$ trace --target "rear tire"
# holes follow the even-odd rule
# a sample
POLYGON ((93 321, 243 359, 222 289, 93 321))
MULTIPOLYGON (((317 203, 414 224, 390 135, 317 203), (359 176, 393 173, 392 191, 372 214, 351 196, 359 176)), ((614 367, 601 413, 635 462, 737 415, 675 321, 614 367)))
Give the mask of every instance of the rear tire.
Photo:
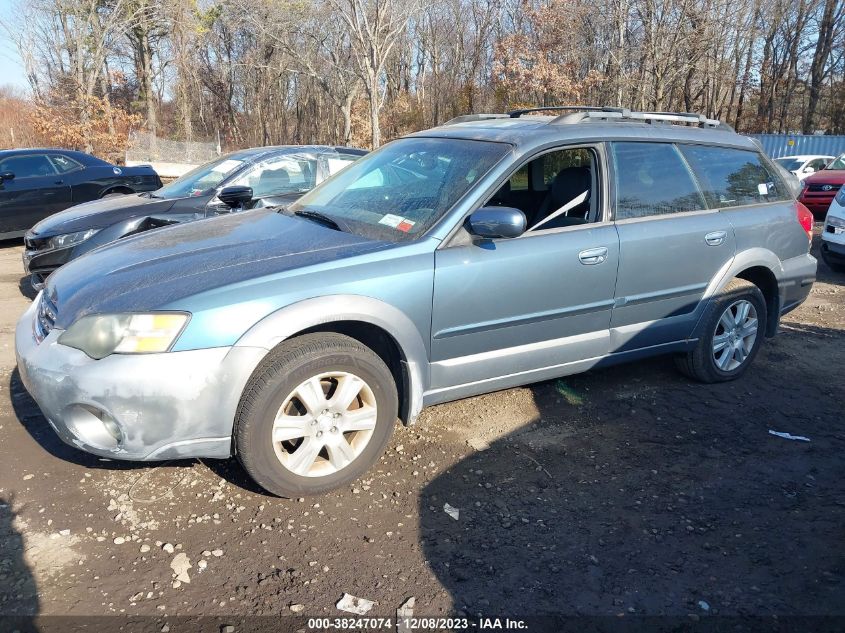
POLYGON ((676 357, 676 363, 679 370, 689 377, 704 383, 715 383, 736 379, 744 373, 753 361, 764 339, 767 316, 765 299, 760 289, 750 281, 734 278, 724 289, 718 298, 712 301, 703 318, 703 333, 693 350, 676 357))
POLYGON ((301 336, 284 343, 271 352, 253 374, 241 399, 235 421, 234 440, 236 453, 243 466, 256 483, 269 492, 282 497, 318 495, 350 483, 367 471, 383 452, 392 434, 398 411, 398 396, 392 373, 379 356, 355 339, 335 333, 316 333, 301 336))

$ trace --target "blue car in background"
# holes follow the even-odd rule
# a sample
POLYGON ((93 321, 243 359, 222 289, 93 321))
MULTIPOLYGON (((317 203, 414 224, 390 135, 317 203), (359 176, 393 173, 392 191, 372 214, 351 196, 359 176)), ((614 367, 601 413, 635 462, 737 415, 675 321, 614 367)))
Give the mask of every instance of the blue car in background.
POLYGON ((390 143, 348 166, 288 206, 228 215, 141 234, 92 251, 56 271, 16 327, 16 351, 21 379, 56 432, 72 446, 113 459, 160 460, 190 457, 238 458, 259 485, 281 496, 315 495, 356 480, 381 456, 398 418, 411 425, 425 406, 658 354, 672 354, 684 373, 704 383, 731 380, 747 371, 765 338, 775 334, 780 316, 806 300, 816 275, 816 260, 809 255, 813 217, 791 194, 779 172, 752 141, 701 115, 633 112, 614 108, 567 108, 562 116, 538 116, 528 112, 467 117, 390 143))

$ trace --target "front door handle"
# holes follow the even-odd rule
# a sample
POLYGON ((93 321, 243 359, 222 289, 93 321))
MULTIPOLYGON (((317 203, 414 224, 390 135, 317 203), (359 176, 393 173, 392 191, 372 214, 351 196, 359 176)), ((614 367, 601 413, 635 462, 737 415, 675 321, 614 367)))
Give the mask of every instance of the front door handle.
POLYGON ((605 247, 596 247, 579 252, 579 259, 582 264, 587 265, 593 265, 602 263, 607 259, 608 249, 605 247))
POLYGON ((725 240, 727 236, 727 232, 723 230, 711 232, 705 235, 705 241, 707 245, 713 246, 717 246, 722 244, 725 240))

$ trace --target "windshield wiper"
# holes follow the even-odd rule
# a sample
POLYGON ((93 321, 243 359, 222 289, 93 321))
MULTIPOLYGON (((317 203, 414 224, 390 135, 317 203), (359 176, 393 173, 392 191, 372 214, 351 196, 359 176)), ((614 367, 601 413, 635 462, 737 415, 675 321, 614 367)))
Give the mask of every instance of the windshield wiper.
POLYGON ((303 209, 294 211, 294 215, 311 219, 324 224, 336 230, 341 231, 342 229, 339 223, 329 216, 320 212, 306 209, 303 209))

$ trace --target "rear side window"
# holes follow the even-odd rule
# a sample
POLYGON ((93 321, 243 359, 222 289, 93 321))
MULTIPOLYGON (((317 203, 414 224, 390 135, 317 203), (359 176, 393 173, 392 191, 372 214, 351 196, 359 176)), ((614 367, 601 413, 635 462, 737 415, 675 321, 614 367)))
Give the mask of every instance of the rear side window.
POLYGON ((762 159, 757 152, 730 148, 686 145, 682 145, 680 148, 697 177, 710 208, 722 208, 785 200, 790 197, 782 181, 762 159))
POLYGON ((619 220, 700 210, 706 208, 702 197, 687 166, 675 146, 669 143, 629 142, 611 143, 615 175, 615 219, 619 220))
POLYGON ((51 155, 50 160, 57 171, 62 174, 71 172, 82 168, 81 164, 68 156, 60 155, 51 155))

